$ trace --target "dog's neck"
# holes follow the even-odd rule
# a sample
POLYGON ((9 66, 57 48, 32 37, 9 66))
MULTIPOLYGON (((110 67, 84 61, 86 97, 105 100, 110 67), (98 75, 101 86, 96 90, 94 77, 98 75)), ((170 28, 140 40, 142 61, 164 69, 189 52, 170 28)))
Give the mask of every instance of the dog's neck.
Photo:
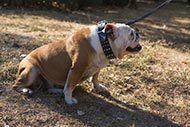
POLYGON ((98 30, 97 33, 98 31, 98 35, 100 42, 101 46, 105 55, 108 59, 112 59, 116 58, 116 57, 113 51, 111 46, 110 45, 108 37, 110 37, 111 34, 113 34, 113 30, 111 29, 110 29, 106 31, 105 32, 105 27, 108 22, 106 21, 100 21, 102 22, 98 22, 97 26, 98 30))
POLYGON ((91 45, 98 55, 99 54, 104 54, 103 50, 100 43, 99 37, 97 31, 98 29, 96 25, 91 26, 89 27, 90 29, 90 41, 91 45))
POLYGON ((90 34, 91 39, 90 41, 92 46, 98 54, 104 54, 104 56, 108 59, 112 59, 116 58, 116 57, 113 51, 112 50, 112 49, 109 42, 108 37, 106 34, 107 33, 102 32, 102 28, 101 28, 96 25, 92 26, 90 26, 90 29, 91 33, 90 31, 91 36, 90 34))

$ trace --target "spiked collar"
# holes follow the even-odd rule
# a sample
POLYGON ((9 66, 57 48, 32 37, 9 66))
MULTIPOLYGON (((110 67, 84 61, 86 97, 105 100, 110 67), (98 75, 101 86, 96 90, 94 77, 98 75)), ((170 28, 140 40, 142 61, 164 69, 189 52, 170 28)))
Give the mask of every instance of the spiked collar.
POLYGON ((115 54, 114 54, 109 42, 108 38, 109 34, 113 34, 113 31, 112 30, 108 32, 103 31, 105 27, 108 22, 109 21, 104 20, 102 21, 101 21, 97 23, 98 29, 98 34, 101 45, 102 48, 105 55, 108 59, 112 59, 116 58, 115 54))

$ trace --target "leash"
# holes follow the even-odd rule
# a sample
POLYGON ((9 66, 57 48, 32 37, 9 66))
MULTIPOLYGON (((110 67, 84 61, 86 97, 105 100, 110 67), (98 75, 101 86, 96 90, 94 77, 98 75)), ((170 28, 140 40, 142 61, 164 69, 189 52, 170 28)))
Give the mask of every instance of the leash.
POLYGON ((134 20, 133 20, 130 21, 124 24, 129 25, 135 24, 135 23, 140 21, 146 18, 155 13, 160 9, 171 2, 173 0, 167 0, 161 4, 160 5, 149 12, 138 18, 134 20))
MULTIPOLYGON (((111 47, 108 40, 108 35, 106 35, 110 33, 106 33, 102 31, 105 27, 108 22, 107 20, 103 20, 97 23, 98 29, 98 34, 102 48, 106 57, 109 59, 113 59, 117 57, 115 56, 111 47)), ((149 12, 138 18, 134 20, 133 20, 130 21, 124 24, 129 25, 135 24, 135 23, 140 21, 155 13, 160 9, 171 2, 173 0, 167 0, 161 4, 157 7, 153 9, 149 12)))

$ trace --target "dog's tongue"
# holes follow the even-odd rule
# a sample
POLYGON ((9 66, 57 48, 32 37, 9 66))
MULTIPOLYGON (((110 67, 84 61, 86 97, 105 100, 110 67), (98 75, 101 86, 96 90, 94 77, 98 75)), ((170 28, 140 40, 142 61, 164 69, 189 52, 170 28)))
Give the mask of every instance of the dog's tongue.
POLYGON ((141 50, 142 48, 143 47, 139 44, 134 48, 129 47, 125 50, 127 51, 130 52, 136 52, 141 50))

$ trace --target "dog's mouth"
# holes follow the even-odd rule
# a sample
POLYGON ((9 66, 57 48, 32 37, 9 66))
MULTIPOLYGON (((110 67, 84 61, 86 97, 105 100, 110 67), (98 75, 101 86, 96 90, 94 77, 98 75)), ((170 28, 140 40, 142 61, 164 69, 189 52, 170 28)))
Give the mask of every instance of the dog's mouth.
POLYGON ((131 48, 131 47, 126 48, 126 51, 131 52, 139 52, 142 48, 142 47, 139 43, 135 48, 131 48))

